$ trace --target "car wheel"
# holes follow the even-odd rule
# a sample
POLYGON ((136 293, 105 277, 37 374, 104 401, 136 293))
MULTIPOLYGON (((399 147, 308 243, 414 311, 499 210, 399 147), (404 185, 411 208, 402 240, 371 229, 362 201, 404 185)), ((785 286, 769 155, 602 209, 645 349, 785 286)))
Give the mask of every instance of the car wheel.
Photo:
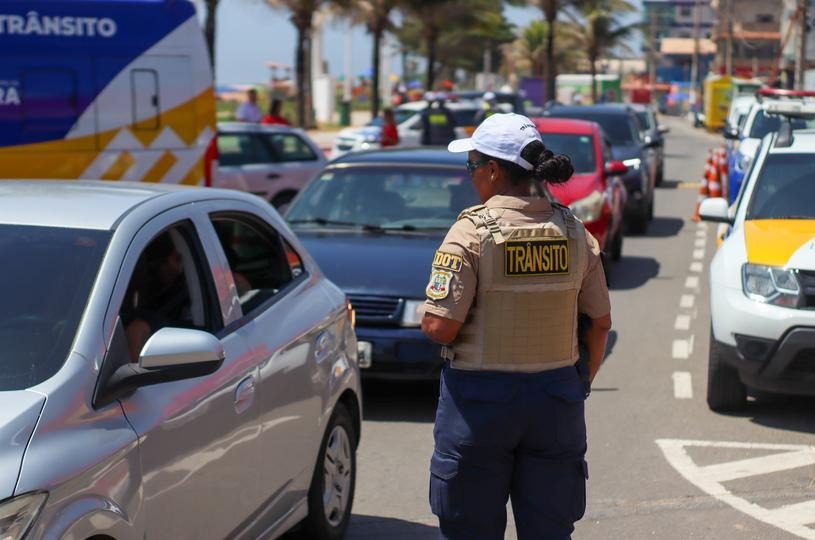
POLYGON ((628 227, 631 233, 638 235, 643 235, 647 233, 649 222, 649 211, 647 206, 638 209, 632 214, 628 221, 628 227))
POLYGON ((271 204, 280 212, 285 210, 296 195, 298 193, 291 191, 286 191, 276 195, 271 201, 271 204))
POLYGON ((664 165, 661 165, 657 171, 655 181, 656 186, 660 186, 663 184, 664 178, 664 165))
POLYGON ((610 255, 612 260, 615 261, 619 261, 622 255, 623 239, 623 234, 622 227, 619 227, 617 232, 611 243, 610 255))
POLYGON ((653 192, 649 202, 648 209, 648 220, 650 221, 654 219, 654 201, 653 192))
POLYGON ((710 409, 718 412, 738 410, 744 406, 746 398, 746 389, 739 377, 737 370, 724 361, 722 348, 714 338, 711 328, 708 373, 707 402, 710 409))
POLYGON ((309 514, 302 525, 309 538, 320 540, 337 540, 343 537, 350 519, 355 488, 356 470, 356 436, 350 414, 342 404, 337 404, 323 439, 308 495, 309 514))

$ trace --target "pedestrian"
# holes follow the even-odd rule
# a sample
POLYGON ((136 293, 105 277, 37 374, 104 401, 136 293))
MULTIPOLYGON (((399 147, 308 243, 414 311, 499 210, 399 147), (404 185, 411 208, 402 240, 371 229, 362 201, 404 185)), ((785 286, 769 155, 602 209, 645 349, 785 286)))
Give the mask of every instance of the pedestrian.
POLYGON ((421 142, 422 145, 446 145, 456 138, 455 130, 457 124, 451 111, 447 107, 445 103, 445 95, 441 93, 437 96, 430 93, 426 96, 427 106, 421 113, 421 125, 422 129, 421 142))
POLYGON ((400 141, 397 126, 395 120, 394 113, 391 108, 385 108, 383 111, 383 123, 380 143, 382 147, 389 147, 398 145, 400 141))
POLYGON ((254 88, 250 88, 246 93, 247 101, 243 102, 237 109, 236 116, 237 121, 241 122, 258 123, 262 117, 262 113, 257 104, 257 92, 254 88))
POLYGON ((483 96, 481 106, 473 119, 476 126, 480 125, 485 119, 501 111, 498 107, 496 96, 494 92, 486 92, 483 96))
POLYGON ((290 124, 288 120, 281 114, 282 104, 282 100, 276 98, 271 101, 268 114, 262 118, 261 123, 268 125, 282 125, 289 126, 290 124))
POLYGON ((602 362, 611 321, 609 298, 597 242, 567 208, 530 195, 533 181, 564 183, 574 174, 570 158, 548 151, 532 121, 522 115, 496 113, 484 121, 469 139, 456 140, 447 147, 452 152, 469 152, 467 166, 483 204, 465 210, 447 234, 433 261, 421 329, 434 341, 443 345, 444 364, 434 431, 435 447, 430 466, 430 505, 438 517, 442 539, 504 539, 507 499, 511 499, 519 540, 568 539, 584 513, 586 501, 585 483, 588 476, 584 411, 585 392, 575 364, 578 357, 577 328, 578 313, 587 314, 592 323, 584 338, 590 354, 589 376, 592 380, 602 362))

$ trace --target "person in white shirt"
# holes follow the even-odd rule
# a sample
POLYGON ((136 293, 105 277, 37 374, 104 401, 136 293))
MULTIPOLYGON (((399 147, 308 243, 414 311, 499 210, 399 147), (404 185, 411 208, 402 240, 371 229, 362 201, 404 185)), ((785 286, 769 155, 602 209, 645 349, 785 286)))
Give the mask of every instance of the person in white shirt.
POLYGON ((257 104, 257 92, 254 88, 250 88, 247 92, 247 101, 243 102, 237 109, 236 116, 237 121, 242 122, 259 123, 263 116, 261 111, 257 104))

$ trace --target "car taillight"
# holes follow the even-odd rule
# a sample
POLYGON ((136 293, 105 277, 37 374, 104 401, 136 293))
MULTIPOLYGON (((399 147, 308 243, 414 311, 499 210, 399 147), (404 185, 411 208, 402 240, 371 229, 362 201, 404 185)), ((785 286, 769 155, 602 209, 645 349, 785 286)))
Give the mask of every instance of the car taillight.
POLYGON ((219 152, 217 144, 217 135, 214 135, 210 142, 205 153, 204 162, 204 178, 206 187, 212 187, 214 182, 217 171, 219 160, 219 152))
POLYGON ((346 299, 346 308, 349 319, 351 323, 352 328, 355 328, 356 322, 356 315, 352 305, 350 301, 346 299))

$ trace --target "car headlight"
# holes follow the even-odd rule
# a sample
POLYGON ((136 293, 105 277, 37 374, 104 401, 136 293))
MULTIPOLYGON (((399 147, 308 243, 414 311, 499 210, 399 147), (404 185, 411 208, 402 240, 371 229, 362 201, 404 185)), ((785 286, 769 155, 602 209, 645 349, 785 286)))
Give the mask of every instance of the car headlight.
POLYGON ((47 498, 47 493, 32 493, 12 498, 0 503, 0 540, 20 540, 26 536, 35 520, 39 514, 47 498))
POLYGON ((794 270, 747 263, 743 267, 743 291, 748 298, 760 302, 786 307, 797 307, 800 299, 800 287, 794 270))
POLYGON ((371 143, 375 143, 379 141, 379 136, 377 135, 368 135, 364 137, 364 142, 371 143))
POLYGON ((579 219, 584 222, 591 222, 596 220, 601 216, 605 202, 602 194, 597 191, 593 191, 590 195, 572 203, 569 207, 573 214, 579 219))
POLYGON ((423 315, 424 315, 424 300, 406 300, 404 304, 402 319, 401 324, 404 327, 420 327, 423 315))
POLYGON ((641 159, 639 158, 633 158, 631 159, 623 160, 623 164, 630 168, 631 169, 635 170, 639 170, 641 166, 641 159))

